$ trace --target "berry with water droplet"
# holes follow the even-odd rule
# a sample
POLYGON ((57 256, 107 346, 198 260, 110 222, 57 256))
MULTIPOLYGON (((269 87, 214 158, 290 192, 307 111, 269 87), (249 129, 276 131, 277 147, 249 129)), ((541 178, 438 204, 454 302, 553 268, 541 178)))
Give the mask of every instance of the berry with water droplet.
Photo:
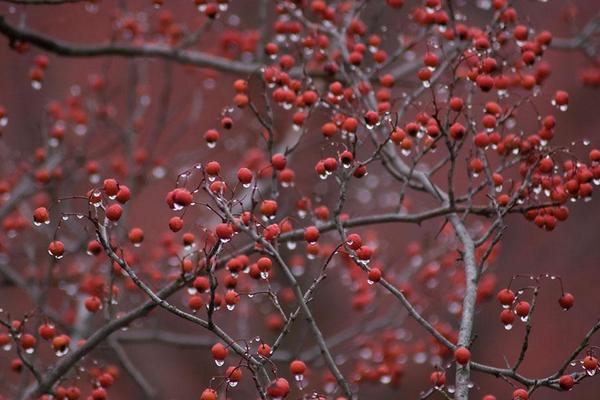
POLYGON ((213 357, 217 365, 223 365, 224 360, 225 360, 229 353, 229 351, 227 347, 220 343, 216 343, 216 344, 212 346, 211 351, 213 357))
POLYGON ((302 381, 307 368, 306 369, 306 365, 303 361, 299 360, 295 360, 290 363, 290 371, 296 380, 297 381, 302 381))
POLYGON ((313 243, 317 242, 320 236, 320 233, 317 227, 313 226, 310 226, 304 229, 304 239, 309 243, 313 243))
POLYGON ((502 306, 507 307, 509 307, 513 303, 515 299, 515 295, 514 292, 509 289, 506 289, 506 288, 499 291, 497 296, 498 300, 502 306))
POLYGON ((55 240, 50 243, 48 249, 49 254, 50 254, 57 258, 61 258, 63 255, 65 250, 64 245, 61 241, 55 240))
POLYGON ((376 283, 380 281, 382 276, 382 273, 380 269, 376 267, 374 267, 369 270, 368 275, 368 282, 371 284, 376 283))
POLYGON ((500 315, 500 319, 503 324, 507 327, 509 326, 512 327, 513 322, 514 324, 515 317, 512 311, 508 309, 506 309, 501 311, 500 315))
POLYGON ((530 310, 531 307, 529 303, 525 301, 519 301, 515 307, 515 312, 518 316, 522 318, 526 318, 529 314, 530 310))
POLYGON ((137 245, 141 244, 144 238, 144 233, 142 229, 137 227, 134 227, 129 231, 128 236, 129 239, 132 244, 137 245))
POLYGON ((34 223, 37 225, 45 224, 49 223, 49 214, 48 210, 44 207, 40 207, 36 209, 35 210, 33 214, 34 223))

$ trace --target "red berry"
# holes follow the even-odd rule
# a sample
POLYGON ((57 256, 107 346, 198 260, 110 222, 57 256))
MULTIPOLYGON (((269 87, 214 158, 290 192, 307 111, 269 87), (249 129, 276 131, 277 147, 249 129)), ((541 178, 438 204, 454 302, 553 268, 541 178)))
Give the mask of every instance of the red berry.
POLYGON ((505 306, 509 306, 514 302, 515 298, 515 294, 509 289, 501 289, 503 290, 499 291, 497 297, 500 303, 505 306))
POLYGON ((95 313, 96 312, 101 308, 102 304, 101 299, 96 296, 90 296, 85 299, 84 304, 86 308, 89 312, 95 313))
POLYGON ((217 392, 213 389, 210 388, 206 389, 202 392, 202 393, 199 400, 217 400, 218 398, 217 392))
POLYGON ((221 168, 219 163, 215 161, 210 161, 205 165, 205 169, 206 173, 210 176, 218 176, 221 168))
POLYGON ((103 181, 105 182, 103 187, 105 192, 107 196, 112 197, 117 195, 119 188, 118 182, 114 179, 107 179, 103 181))
POLYGON ((132 228, 129 232, 128 237, 131 243, 135 244, 139 244, 143 241, 144 237, 144 233, 142 229, 135 227, 136 228, 132 228))
POLYGON ((530 311, 530 305, 528 302, 524 301, 519 301, 515 307, 515 312, 519 317, 524 318, 528 316, 530 311))
POLYGON ((568 93, 565 91, 558 90, 555 94, 554 101, 557 106, 564 106, 568 105, 569 99, 568 93))
POLYGON ((60 241, 54 241, 50 243, 48 248, 48 252, 55 257, 59 258, 63 256, 64 252, 64 244, 60 241))
POLYGON ((237 175, 239 182, 243 185, 247 185, 251 183, 253 178, 253 175, 250 169, 246 168, 240 168, 237 175))
POLYGON ((596 357, 589 355, 583 359, 583 367, 588 371, 595 371, 598 367, 598 361, 596 357))
POLYGON ((441 371, 435 371, 431 373, 430 378, 432 384, 436 387, 441 387, 445 385, 446 377, 445 378, 445 373, 441 371))
POLYGON ((169 221, 169 227, 171 231, 176 232, 180 231, 183 227, 183 220, 179 217, 172 217, 169 221))
POLYGON ((455 350, 454 355, 454 357, 457 363, 463 365, 465 365, 470 361, 471 355, 470 351, 467 348, 463 347, 459 347, 455 350))
POLYGON ((568 390, 572 389, 575 383, 574 379, 573 379, 572 375, 562 375, 559 379, 559 384, 562 390, 568 390))
MULTIPOLYGON (((56 334, 56 328, 52 325, 47 323, 42 325, 38 328, 38 332, 40 336, 41 337, 45 340, 49 340, 53 338, 56 334)), ((2 345, 1 342, 0 345, 2 345)))
POLYGON ((507 309, 501 311, 500 315, 500 319, 503 324, 508 327, 512 325, 515 319, 515 317, 512 311, 507 309))
POLYGON ((290 371, 293 375, 297 376, 298 375, 304 375, 304 374, 306 370, 306 366, 304 362, 299 360, 295 360, 290 363, 290 371))
POLYGON ((38 224, 47 223, 49 220, 49 215, 48 210, 44 207, 40 207, 36 209, 35 208, 33 216, 34 222, 38 224))
POLYGON ((216 344, 212 346, 211 351, 212 355, 215 360, 220 361, 225 360, 225 359, 229 353, 229 350, 224 345, 220 343, 216 343, 216 344))
POLYGON ((224 240, 230 240, 233 235, 233 229, 230 224, 222 223, 216 226, 215 231, 216 234, 219 239, 224 240))
POLYGON ((513 391, 512 398, 514 400, 528 400, 528 392, 524 389, 515 389, 517 390, 513 391))
POLYGON ((110 220, 114 222, 119 220, 122 214, 122 209, 121 205, 117 204, 111 204, 106 210, 106 217, 110 220))
POLYGON ((278 153, 273 155, 271 159, 271 163, 275 169, 279 170, 283 170, 286 167, 287 161, 284 155, 280 153, 278 153))
POLYGON ((380 281, 382 276, 382 273, 380 269, 376 267, 372 268, 371 268, 368 273, 368 280, 373 283, 376 283, 380 281))
POLYGON ((312 243, 317 242, 319 238, 320 234, 318 228, 314 226, 311 226, 304 229, 304 238, 307 242, 312 243))
POLYGON ((566 310, 570 309, 574 304, 574 297, 571 293, 565 292, 559 299, 559 303, 562 308, 566 310))

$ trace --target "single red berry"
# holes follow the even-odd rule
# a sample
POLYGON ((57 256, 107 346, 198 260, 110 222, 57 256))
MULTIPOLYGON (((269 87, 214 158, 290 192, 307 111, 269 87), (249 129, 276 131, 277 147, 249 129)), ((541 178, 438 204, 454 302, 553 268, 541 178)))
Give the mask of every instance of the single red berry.
POLYGON ((359 249, 362 245, 362 239, 359 235, 355 233, 350 233, 346 238, 346 243, 348 247, 355 251, 359 249))
POLYGON ((566 310, 570 309, 574 304, 574 297, 571 293, 565 292, 559 299, 559 303, 562 308, 566 310))
POLYGON ((371 283, 376 283, 380 281, 382 276, 382 273, 380 269, 376 267, 374 267, 370 269, 368 273, 368 281, 371 283))
POLYGON ((223 361, 228 356, 229 352, 228 348, 226 348, 223 344, 219 343, 216 343, 216 344, 212 346, 211 351, 213 358, 217 361, 223 361))
POLYGON ((144 233, 142 229, 135 227, 136 228, 132 228, 129 232, 128 237, 131 243, 135 245, 138 245, 143 241, 144 237, 144 233))
POLYGON ((172 217, 169 221, 169 227, 172 232, 176 232, 180 231, 183 227, 183 220, 179 217, 172 217))
POLYGON ((96 296, 90 296, 85 299, 84 304, 86 308, 89 312, 95 313, 96 312, 101 308, 102 304, 101 299, 96 296))
POLYGON ((512 325, 515 319, 515 317, 512 311, 508 309, 506 309, 501 311, 500 315, 500 319, 503 324, 508 328, 508 327, 512 327, 512 325))
POLYGON ((279 170, 283 170, 286 167, 287 161, 284 155, 280 153, 277 153, 273 155, 271 159, 271 163, 275 169, 279 170))
POLYGON ((55 256, 53 257, 59 258, 63 256, 65 248, 64 249, 64 244, 60 241, 54 241, 49 244, 48 250, 49 254, 55 256))
POLYGON ((250 169, 246 168, 240 168, 237 175, 239 182, 243 185, 248 185, 252 182, 253 176, 252 172, 250 169))
POLYGON ((588 371, 595 371, 598 367, 598 361, 596 357, 589 355, 583 359, 583 367, 588 371))
POLYGON ((233 229, 230 224, 222 223, 216 226, 215 231, 216 234, 218 238, 222 241, 226 241, 230 240, 233 235, 233 229))
POLYGON ((528 400, 528 392, 524 389, 515 389, 517 390, 513 391, 512 398, 514 400, 528 400))
POLYGON ((33 216, 34 222, 39 225, 39 224, 48 223, 49 221, 49 214, 48 210, 44 207, 40 207, 36 209, 35 210, 33 216))
POLYGON ((306 365, 303 361, 299 360, 295 360, 290 363, 290 372, 295 376, 299 376, 303 375, 306 371, 306 365))
POLYGON ((104 190, 107 196, 112 197, 116 196, 118 192, 119 188, 119 184, 118 183, 115 179, 110 178, 105 180, 104 179, 103 186, 104 190))
POLYGON ((501 289, 503 290, 499 291, 497 297, 500 303, 504 306, 511 306, 515 299, 515 294, 509 289, 501 289))
POLYGON ((271 399, 281 399, 285 397, 289 394, 290 388, 289 382, 284 378, 278 378, 270 384, 267 389, 267 393, 271 399))
POLYGON ((559 384, 562 390, 568 390, 572 389, 575 383, 574 379, 573 379, 572 375, 562 375, 559 379, 559 384))
POLYGON ((265 358, 267 358, 271 356, 271 347, 267 344, 261 343, 258 347, 257 352, 259 355, 265 358))
POLYGON ((470 351, 467 348, 463 347, 459 347, 455 350, 454 355, 454 357, 457 363, 463 365, 465 365, 470 361, 471 355, 470 351))
POLYGON ((38 328, 38 332, 40 336, 41 337, 45 340, 49 340, 53 338, 56 334, 56 328, 52 325, 48 323, 45 323, 38 328))
POLYGON ((210 388, 206 389, 202 392, 202 393, 199 400, 217 400, 218 398, 217 392, 213 389, 210 388))
POLYGON ((434 386, 439 388, 444 386, 446 381, 445 373, 441 371, 435 371, 431 373, 430 378, 431 382, 434 386))
POLYGON ((232 382, 238 382, 241 380, 242 376, 242 371, 240 367, 236 366, 231 366, 227 368, 225 376, 232 382))
POLYGON ((219 165, 221 164, 216 161, 211 161, 206 164, 204 168, 206 172, 209 176, 218 176, 220 172, 221 166, 219 165))
POLYGON ((35 346, 37 341, 35 337, 33 335, 29 334, 22 334, 20 341, 21 347, 24 349, 31 349, 35 346))
POLYGON ((526 318, 529 314, 530 310, 530 305, 528 302, 524 301, 519 301, 515 307, 515 312, 518 316, 522 318, 526 318))
POLYGON ((114 222, 119 220, 122 215, 122 208, 120 204, 113 204, 106 208, 106 216, 109 220, 114 222))
POLYGON ((304 229, 304 238, 307 242, 312 243, 314 243, 318 241, 320 234, 318 228, 314 226, 310 226, 304 229))

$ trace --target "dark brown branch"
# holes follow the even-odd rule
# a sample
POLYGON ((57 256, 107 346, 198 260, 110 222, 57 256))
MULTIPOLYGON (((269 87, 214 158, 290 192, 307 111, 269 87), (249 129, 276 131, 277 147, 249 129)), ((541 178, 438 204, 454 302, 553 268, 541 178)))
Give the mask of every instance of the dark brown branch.
POLYGON ((136 46, 117 44, 95 45, 81 45, 60 40, 28 29, 20 28, 8 23, 4 16, 0 16, 0 33, 7 37, 12 45, 17 41, 26 42, 45 50, 59 55, 73 57, 89 57, 110 56, 160 58, 177 62, 183 64, 187 64, 214 69, 225 72, 248 74, 260 67, 252 63, 245 63, 201 52, 189 50, 178 50, 165 45, 153 44, 147 44, 136 46))

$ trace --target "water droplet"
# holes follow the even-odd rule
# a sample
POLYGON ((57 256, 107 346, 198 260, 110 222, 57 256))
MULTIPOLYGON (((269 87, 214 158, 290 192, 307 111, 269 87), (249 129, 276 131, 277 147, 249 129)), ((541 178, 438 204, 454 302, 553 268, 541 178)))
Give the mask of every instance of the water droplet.
POLYGON ((512 329, 513 325, 511 324, 505 324, 504 327, 506 331, 507 329, 507 331, 512 329))
POLYGON ((299 265, 295 264, 297 265, 292 265, 291 270, 293 275, 296 276, 301 276, 303 275, 305 270, 303 266, 301 265, 299 265))
POLYGON ((224 365, 225 361, 226 360, 218 359, 213 360, 215 361, 216 366, 220 367, 224 365))
POLYGON ((68 346, 64 346, 63 348, 58 349, 55 351, 55 355, 58 357, 61 357, 67 354, 69 350, 69 348, 68 346))
POLYGON ((427 358, 427 354, 424 352, 418 352, 420 353, 416 353, 413 358, 414 362, 418 364, 422 364, 426 362, 427 358))

